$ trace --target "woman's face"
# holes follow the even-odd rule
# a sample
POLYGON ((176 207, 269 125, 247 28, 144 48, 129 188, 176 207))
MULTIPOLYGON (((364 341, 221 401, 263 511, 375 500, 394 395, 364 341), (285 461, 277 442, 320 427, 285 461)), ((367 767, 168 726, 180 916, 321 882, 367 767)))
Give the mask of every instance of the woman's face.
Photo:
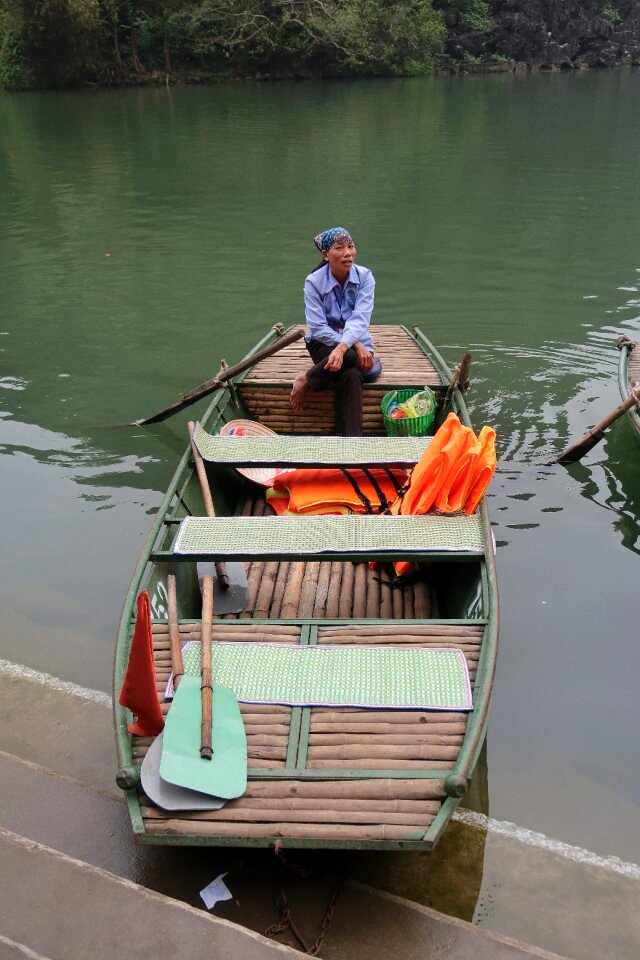
POLYGON ((323 257, 328 263, 334 275, 348 273, 355 260, 356 252, 356 248, 353 242, 334 243, 328 251, 323 251, 323 257))

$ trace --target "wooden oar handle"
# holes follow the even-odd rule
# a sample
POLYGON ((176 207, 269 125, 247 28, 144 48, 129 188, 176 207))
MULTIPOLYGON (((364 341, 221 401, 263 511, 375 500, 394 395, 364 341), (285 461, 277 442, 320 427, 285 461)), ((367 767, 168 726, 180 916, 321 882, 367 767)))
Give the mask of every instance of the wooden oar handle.
POLYGON ((213 754, 212 739, 212 712, 213 702, 212 679, 212 652, 211 648, 213 605, 213 578, 210 574, 203 578, 203 594, 201 636, 201 699, 202 707, 200 755, 202 759, 212 759, 213 754))
MULTIPOLYGON (((208 517, 215 517, 214 506, 206 472, 206 468, 203 459, 198 450, 193 440, 193 434, 195 427, 194 421, 188 421, 188 427, 192 451, 203 498, 206 513, 208 517)), ((219 587, 222 589, 228 589, 230 585, 225 563, 220 561, 216 561, 215 566, 219 587)))
POLYGON ((304 328, 299 328, 281 336, 273 343, 237 364, 219 372, 217 376, 211 380, 207 381, 181 397, 180 400, 147 418, 134 422, 138 425, 147 425, 160 422, 189 406, 201 398, 208 395, 221 386, 230 379, 264 359, 271 356, 302 337, 305 333, 304 328))
POLYGON ((563 464, 577 462, 601 440, 607 428, 635 405, 640 409, 640 388, 635 384, 630 396, 600 421, 578 441, 565 449, 558 458, 544 465, 563 464))
POLYGON ((173 685, 175 691, 184 672, 181 650, 181 643, 178 622, 176 579, 175 575, 169 574, 167 578, 168 606, 168 622, 171 652, 171 657, 173 676, 173 685))
POLYGON ((469 375, 472 356, 470 353, 466 352, 456 367, 447 390, 443 404, 442 415, 446 414, 453 401, 453 396, 456 386, 462 394, 469 388, 469 375))

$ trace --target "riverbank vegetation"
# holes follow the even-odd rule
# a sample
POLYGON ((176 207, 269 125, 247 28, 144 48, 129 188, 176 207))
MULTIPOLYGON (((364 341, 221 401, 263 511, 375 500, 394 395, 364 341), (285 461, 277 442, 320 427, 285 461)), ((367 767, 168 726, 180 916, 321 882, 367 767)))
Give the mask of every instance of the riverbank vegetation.
POLYGON ((443 49, 445 30, 442 12, 434 8, 431 0, 285 0, 0 0, 0 85, 7 87, 51 86, 90 82, 102 84, 145 81, 160 73, 165 77, 264 76, 282 77, 311 76, 402 75, 426 72, 443 49))
POLYGON ((0 89, 20 89, 88 84, 105 85, 181 81, 196 82, 221 77, 279 78, 413 75, 427 72, 438 66, 451 68, 470 63, 522 61, 531 67, 566 68, 640 61, 640 0, 381 0, 0 0, 0 89))

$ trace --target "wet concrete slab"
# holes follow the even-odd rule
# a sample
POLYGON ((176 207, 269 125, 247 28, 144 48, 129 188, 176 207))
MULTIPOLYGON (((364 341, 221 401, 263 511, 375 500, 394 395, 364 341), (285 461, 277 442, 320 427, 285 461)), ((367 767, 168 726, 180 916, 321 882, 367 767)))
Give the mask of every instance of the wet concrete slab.
MULTIPOLYGON (((291 851, 283 863, 270 851, 241 849, 141 847, 133 843, 128 814, 113 780, 115 762, 110 709, 106 704, 86 702, 20 678, 0 676, 0 780, 0 826, 202 910, 198 892, 218 874, 228 871, 227 882, 236 900, 217 905, 216 915, 260 932, 279 918, 275 897, 285 892, 305 942, 314 943, 338 877, 346 875, 390 893, 474 921, 478 927, 578 960, 595 960, 615 955, 618 960, 637 960, 640 950, 639 881, 589 864, 573 862, 546 849, 540 849, 460 823, 451 824, 435 853, 344 853, 291 851), (473 904, 464 893, 469 884, 475 890, 473 904)), ((417 936, 406 922, 395 923, 390 899, 372 910, 379 923, 377 930, 365 901, 378 902, 376 893, 367 894, 357 909, 349 906, 352 888, 344 885, 321 955, 333 960, 346 956, 354 960, 377 947, 376 958, 410 955, 417 936), (387 937, 388 954, 381 952, 386 930, 398 933, 387 937)), ((298 944, 289 930, 280 938, 298 944)))
POLYGON ((296 952, 241 927, 192 908, 176 900, 165 897, 104 871, 0 828, 0 856, 3 866, 0 876, 0 924, 6 939, 23 948, 23 956, 32 951, 56 960, 98 960, 152 957, 156 960, 216 960, 287 960, 296 956, 296 952))
POLYGON ((32 761, 110 792, 117 796, 120 792, 115 783, 116 762, 111 708, 109 704, 96 699, 82 698, 25 677, 0 672, 0 749, 23 759, 32 761))

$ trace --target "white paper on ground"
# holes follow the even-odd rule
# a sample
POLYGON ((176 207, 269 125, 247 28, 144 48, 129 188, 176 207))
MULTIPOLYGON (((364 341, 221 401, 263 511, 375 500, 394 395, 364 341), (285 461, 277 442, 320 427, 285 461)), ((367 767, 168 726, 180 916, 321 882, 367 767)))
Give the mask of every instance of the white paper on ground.
POLYGON ((225 872, 217 877, 208 885, 200 891, 200 895, 204 902, 208 910, 212 909, 217 902, 233 899, 233 895, 222 879, 228 874, 225 872))

